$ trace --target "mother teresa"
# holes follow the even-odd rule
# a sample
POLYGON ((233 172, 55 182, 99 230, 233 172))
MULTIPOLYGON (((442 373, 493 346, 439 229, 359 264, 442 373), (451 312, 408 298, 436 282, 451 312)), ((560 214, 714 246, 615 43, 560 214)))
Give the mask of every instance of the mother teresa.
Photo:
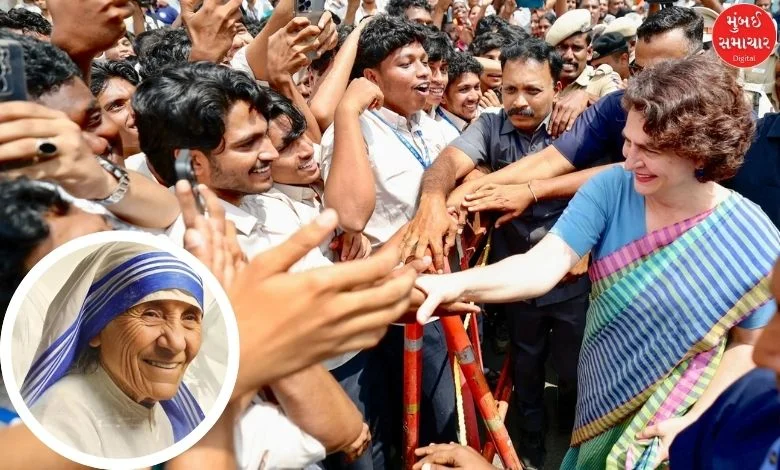
POLYGON ((186 264, 172 255, 139 244, 122 242, 106 244, 91 254, 80 263, 50 305, 44 324, 42 338, 21 389, 21 394, 33 415, 45 429, 63 442, 84 453, 105 458, 135 458, 165 449, 191 432, 205 418, 201 408, 183 381, 185 371, 200 349, 202 339, 203 287, 200 277, 186 264))

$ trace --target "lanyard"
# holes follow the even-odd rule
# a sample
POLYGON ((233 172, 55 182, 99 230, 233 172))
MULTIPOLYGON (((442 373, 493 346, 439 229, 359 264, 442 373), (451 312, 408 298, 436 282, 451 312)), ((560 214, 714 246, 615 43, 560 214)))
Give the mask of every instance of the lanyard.
POLYGON ((445 114, 438 106, 436 110, 437 115, 439 116, 454 128, 460 135, 462 132, 445 114))
POLYGON ((398 140, 401 141, 420 164, 426 169, 430 166, 430 159, 428 149, 422 136, 421 130, 416 131, 416 133, 423 143, 423 147, 425 154, 425 158, 420 154, 419 150, 402 135, 392 126, 383 119, 378 113, 371 111, 375 116, 393 132, 398 140))

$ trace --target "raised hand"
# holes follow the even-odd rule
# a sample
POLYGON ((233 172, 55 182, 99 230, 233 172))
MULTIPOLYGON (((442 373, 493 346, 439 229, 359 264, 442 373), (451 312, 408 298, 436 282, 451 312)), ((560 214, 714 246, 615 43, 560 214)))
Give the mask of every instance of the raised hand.
POLYGON ((416 274, 413 267, 397 268, 398 251, 385 250, 365 260, 348 262, 295 274, 288 274, 287 270, 313 248, 318 247, 336 228, 339 219, 334 210, 326 210, 312 223, 304 227, 282 244, 255 257, 234 279, 229 292, 242 334, 241 343, 242 364, 256 364, 258 367, 242 367, 236 395, 325 359, 347 352, 374 346, 382 337, 390 323, 397 320, 407 309, 416 274))
POLYGON ((321 46, 318 37, 321 31, 317 25, 311 25, 308 19, 304 17, 294 17, 285 27, 277 31, 269 37, 266 69, 269 81, 273 83, 278 80, 285 80, 298 71, 310 64, 309 54, 317 50, 321 46))
POLYGON ((243 0, 229 0, 224 4, 219 0, 205 0, 199 10, 195 12, 195 0, 181 0, 181 13, 182 21, 188 32, 192 43, 192 49, 190 55, 190 61, 208 61, 216 63, 220 63, 231 48, 236 31, 236 24, 241 18, 240 8, 243 0))
POLYGON ((208 216, 201 214, 198 210, 189 182, 182 180, 177 183, 175 188, 186 230, 184 236, 184 248, 188 250, 207 266, 225 289, 230 289, 236 276, 240 274, 247 265, 247 260, 238 243, 235 226, 231 221, 226 221, 224 209, 216 195, 206 185, 199 185, 198 189, 205 202, 208 216))
POLYGON ((368 110, 378 109, 382 107, 384 98, 383 94, 378 86, 364 77, 361 77, 351 81, 338 107, 342 109, 347 109, 359 115, 368 110))
POLYGON ((48 8, 53 20, 52 43, 65 51, 84 71, 84 65, 88 66, 93 58, 114 45, 126 32, 124 20, 133 14, 133 6, 131 0, 47 0, 48 8))
POLYGON ((25 176, 31 179, 50 180, 56 181, 73 196, 88 199, 101 199, 110 194, 116 186, 116 179, 101 167, 80 128, 66 114, 32 102, 0 102, 0 171, 5 176, 11 178, 25 176), (40 154, 40 147, 45 141, 57 148, 56 152, 49 156, 40 154))

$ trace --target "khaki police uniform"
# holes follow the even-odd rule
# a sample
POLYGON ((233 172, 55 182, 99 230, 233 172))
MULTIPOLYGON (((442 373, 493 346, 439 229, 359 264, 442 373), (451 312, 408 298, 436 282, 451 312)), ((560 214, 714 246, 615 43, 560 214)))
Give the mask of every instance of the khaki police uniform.
POLYGON ((600 98, 610 93, 622 88, 622 80, 618 73, 614 72, 611 66, 607 64, 603 64, 596 68, 588 65, 576 80, 561 91, 559 96, 562 97, 574 91, 583 89, 591 95, 600 98))
MULTIPOLYGON (((614 72, 608 64, 603 64, 597 68, 588 65, 574 82, 570 84, 561 92, 559 96, 564 96, 576 90, 584 89, 590 94, 599 98, 622 87, 622 81, 618 73, 614 72)), ((576 9, 565 13, 550 27, 545 38, 546 42, 554 47, 572 35, 585 33, 591 30, 591 21, 590 12, 585 9, 576 9)))

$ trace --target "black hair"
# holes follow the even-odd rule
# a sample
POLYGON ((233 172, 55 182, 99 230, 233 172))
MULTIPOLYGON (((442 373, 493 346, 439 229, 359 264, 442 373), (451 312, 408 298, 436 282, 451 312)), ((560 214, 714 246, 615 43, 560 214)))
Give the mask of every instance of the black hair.
POLYGON ((245 17, 243 22, 247 30, 253 37, 257 36, 267 23, 267 19, 257 20, 250 19, 245 17))
POLYGON ((0 30, 0 39, 16 41, 22 46, 24 56, 26 81, 28 96, 32 99, 36 99, 43 95, 56 91, 62 86, 82 77, 81 71, 65 52, 51 44, 31 37, 12 33, 7 30, 0 30))
POLYGON ((307 122, 302 112, 286 97, 269 88, 266 92, 268 98, 267 113, 266 117, 270 121, 282 116, 288 117, 292 128, 284 138, 284 146, 288 145, 300 137, 307 130, 307 122))
POLYGON ((704 22, 702 17, 693 9, 684 7, 671 6, 662 9, 648 17, 637 29, 637 36, 639 40, 649 41, 652 37, 666 33, 675 29, 682 29, 686 38, 689 43, 689 54, 693 54, 701 50, 703 43, 704 22))
POLYGON ((236 102, 245 102, 265 116, 267 112, 268 96, 252 78, 242 72, 208 62, 200 62, 165 68, 158 74, 141 82, 133 97, 132 103, 139 135, 140 146, 155 171, 167 186, 175 185, 174 149, 196 149, 208 155, 223 145, 226 115, 236 102))
POLYGON ((448 75, 449 80, 448 85, 453 83, 462 75, 468 73, 473 73, 479 76, 483 71, 483 67, 472 55, 461 52, 455 52, 451 57, 449 62, 448 75))
POLYGON ((633 10, 627 7, 622 7, 618 9, 618 10, 614 16, 616 17, 614 18, 620 18, 625 16, 628 14, 633 13, 633 10))
POLYGON ((509 23, 505 20, 497 15, 490 15, 488 16, 483 16, 477 23, 475 30, 475 38, 483 35, 487 33, 493 33, 497 32, 501 28, 509 27, 509 23))
POLYGON ((342 24, 337 28, 338 40, 336 47, 323 53, 322 55, 311 62, 311 68, 316 71, 323 73, 332 62, 336 55, 343 45, 349 35, 354 29, 354 25, 348 24, 342 24))
POLYGON ((474 39, 469 46, 469 52, 476 57, 481 56, 493 50, 503 48, 507 42, 506 37, 500 34, 484 34, 486 35, 478 36, 474 39))
POLYGON ((26 274, 25 262, 31 254, 49 235, 50 231, 48 223, 45 218, 45 214, 63 215, 68 212, 70 205, 61 196, 54 185, 24 178, 10 180, 0 178, 0 312, 6 312, 10 299, 26 274))
POLYGON ((427 36, 423 29, 403 18, 380 13, 365 28, 361 33, 358 43, 358 48, 351 78, 361 77, 365 69, 376 67, 396 50, 416 42, 424 46, 427 36))
POLYGON ((23 34, 27 34, 36 33, 42 36, 50 36, 52 31, 52 26, 50 22, 40 14, 23 8, 15 8, 5 12, 0 10, 0 28, 6 28, 19 31, 23 34))
POLYGON ((91 70, 91 74, 90 89, 93 95, 97 97, 104 91, 108 83, 111 78, 119 78, 124 80, 137 87, 140 82, 140 77, 131 63, 125 60, 110 61, 102 60, 97 60, 92 63, 91 70))
POLYGON ((540 63, 547 63, 554 82, 558 82, 563 65, 562 57, 556 52, 554 48, 541 39, 537 38, 530 38, 527 40, 519 43, 515 43, 503 48, 502 47, 500 61, 503 68, 508 61, 521 60, 519 61, 533 60, 540 63))
POLYGON ((499 28, 498 33, 504 37, 507 42, 515 42, 524 40, 530 38, 531 36, 527 31, 518 25, 511 24, 504 28, 499 28))
POLYGON ((426 10, 430 14, 433 10, 428 0, 390 0, 386 7, 387 15, 405 18, 405 13, 408 8, 420 8, 426 10))
POLYGON ((143 55, 139 54, 140 72, 141 77, 144 79, 157 75, 166 68, 184 65, 188 63, 192 45, 191 41, 185 29, 168 29, 157 42, 153 44, 145 51, 143 55))
POLYGON ((542 17, 542 18, 547 20, 551 25, 554 24, 557 18, 556 14, 552 11, 547 11, 542 17))
POLYGON ((448 61, 454 51, 449 38, 446 33, 439 31, 434 31, 428 30, 428 33, 424 47, 428 56, 429 62, 435 62, 443 60, 448 61))
POLYGON ((140 57, 146 55, 149 49, 160 41, 169 29, 170 28, 160 28, 145 31, 136 35, 133 43, 133 47, 137 57, 140 57))

